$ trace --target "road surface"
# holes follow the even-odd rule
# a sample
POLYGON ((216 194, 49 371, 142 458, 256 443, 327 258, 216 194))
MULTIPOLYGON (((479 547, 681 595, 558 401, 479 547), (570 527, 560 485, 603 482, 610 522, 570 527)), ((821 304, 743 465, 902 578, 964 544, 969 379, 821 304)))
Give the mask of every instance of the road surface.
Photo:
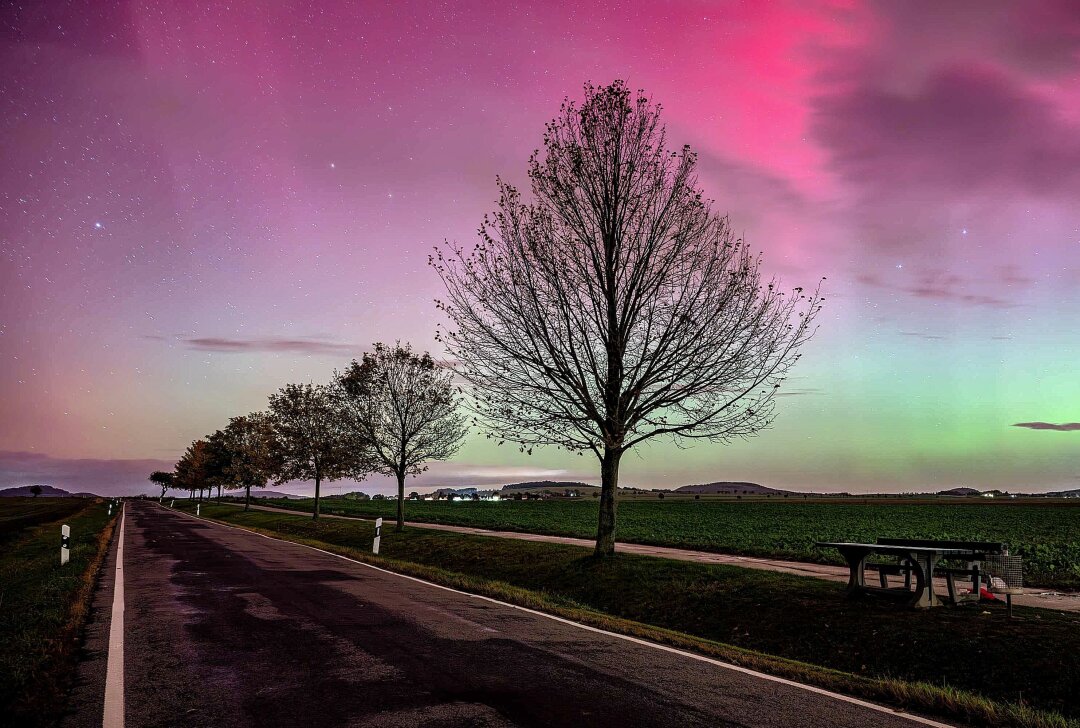
POLYGON ((460 593, 304 547, 194 518, 144 501, 128 501, 124 518, 122 571, 118 573, 115 542, 95 604, 84 659, 72 698, 77 708, 65 724, 73 728, 101 725, 108 690, 126 726, 710 726, 809 726, 909 728, 937 724, 699 658, 681 652, 601 632, 480 597, 460 593), (110 650, 114 657, 108 687, 105 676, 110 650), (115 605, 117 593, 123 593, 122 612, 115 605))

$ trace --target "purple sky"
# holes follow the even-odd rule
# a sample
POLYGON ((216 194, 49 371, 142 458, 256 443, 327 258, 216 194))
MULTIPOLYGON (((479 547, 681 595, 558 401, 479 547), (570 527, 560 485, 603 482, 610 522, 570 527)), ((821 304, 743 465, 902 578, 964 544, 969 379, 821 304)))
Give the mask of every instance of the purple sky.
MULTIPOLYGON (((267 393, 289 381, 322 381, 375 341, 405 340, 441 356, 433 336, 440 282, 426 264, 429 249, 445 239, 468 242, 496 198, 495 175, 522 184, 527 159, 564 96, 579 97, 582 83, 624 78, 663 104, 671 141, 700 151, 702 185, 788 285, 809 285, 827 275, 829 308, 770 430, 751 442, 681 451, 658 445, 626 460, 623 482, 646 487, 735 478, 794 488, 897 490, 965 485, 1027 490, 1080 486, 1080 392, 1080 332, 1080 5, 1065 1, 1021 2, 820 2, 463 3, 99 2, 75 9, 55 2, 0 9, 0 486, 44 482, 71 490, 131 491, 152 467, 169 467, 188 442, 265 403, 267 393)), ((529 458, 474 436, 455 461, 440 465, 416 484, 489 483, 537 477, 596 479, 595 463, 546 451, 529 458)), ((389 490, 381 478, 363 487, 389 490)))

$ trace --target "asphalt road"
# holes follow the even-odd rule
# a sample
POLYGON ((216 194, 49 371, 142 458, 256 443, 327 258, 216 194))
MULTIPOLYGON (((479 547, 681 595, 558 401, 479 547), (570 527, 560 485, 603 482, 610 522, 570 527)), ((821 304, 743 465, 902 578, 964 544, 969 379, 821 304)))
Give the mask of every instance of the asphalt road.
MULTIPOLYGON (((912 728, 916 719, 733 669, 673 651, 592 630, 507 605, 416 581, 300 546, 197 519, 145 502, 127 502, 123 567, 125 610, 123 619, 124 713, 126 726, 742 726, 810 726, 912 728)), ((66 724, 72 728, 101 725, 116 544, 97 595, 74 699, 76 709, 66 724)))

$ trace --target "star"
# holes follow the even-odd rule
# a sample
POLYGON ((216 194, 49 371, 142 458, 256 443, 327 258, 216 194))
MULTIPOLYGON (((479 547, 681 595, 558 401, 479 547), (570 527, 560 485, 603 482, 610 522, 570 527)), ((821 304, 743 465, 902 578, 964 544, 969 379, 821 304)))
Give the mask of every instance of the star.
POLYGON ((335 163, 331 162, 329 166, 330 166, 331 169, 335 169, 336 167, 335 163))
POLYGON ((100 221, 96 221, 93 226, 97 229, 102 229, 103 225, 100 221))

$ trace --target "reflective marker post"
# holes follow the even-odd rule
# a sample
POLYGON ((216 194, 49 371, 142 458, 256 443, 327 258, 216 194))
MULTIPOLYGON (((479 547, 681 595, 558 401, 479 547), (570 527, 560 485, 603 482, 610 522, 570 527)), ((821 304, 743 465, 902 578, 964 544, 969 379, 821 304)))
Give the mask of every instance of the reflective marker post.
POLYGON ((197 504, 196 513, 197 517, 198 516, 200 515, 201 507, 201 503, 199 504, 197 504))
POLYGON ((375 535, 373 545, 373 553, 377 555, 380 549, 381 535, 381 530, 383 519, 381 518, 377 518, 375 524, 375 535))
POLYGON ((67 524, 63 524, 61 531, 61 545, 60 562, 62 566, 69 562, 70 554, 70 528, 67 524))
POLYGON ((175 499, 172 499, 170 502, 170 508, 174 508, 175 506, 175 499))

